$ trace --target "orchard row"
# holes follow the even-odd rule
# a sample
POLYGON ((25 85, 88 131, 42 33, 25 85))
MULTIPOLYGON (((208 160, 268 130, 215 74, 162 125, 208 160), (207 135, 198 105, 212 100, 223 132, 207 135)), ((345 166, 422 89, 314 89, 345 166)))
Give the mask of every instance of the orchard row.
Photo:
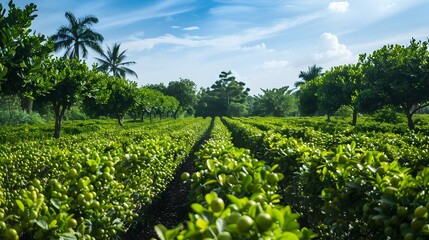
POLYGON ((429 222, 428 218, 429 196, 427 190, 429 186, 429 140, 427 135, 416 133, 397 134, 388 132, 361 132, 350 129, 338 129, 334 131, 323 131, 315 129, 314 126, 320 126, 319 122, 310 120, 304 125, 299 126, 299 119, 291 119, 286 122, 281 119, 233 119, 227 118, 223 120, 231 131, 236 146, 248 148, 259 159, 263 159, 270 165, 278 164, 280 172, 286 177, 280 182, 284 204, 289 204, 293 210, 300 214, 300 223, 316 232, 321 239, 426 239, 429 234, 429 222))
POLYGON ((177 167, 188 155, 191 149, 209 126, 209 119, 187 119, 182 121, 178 121, 155 125, 149 130, 134 128, 112 131, 90 132, 67 136, 62 139, 51 139, 4 144, 0 148, 0 235, 7 239, 105 239, 117 237, 128 228, 155 196, 164 190, 173 177, 177 167))

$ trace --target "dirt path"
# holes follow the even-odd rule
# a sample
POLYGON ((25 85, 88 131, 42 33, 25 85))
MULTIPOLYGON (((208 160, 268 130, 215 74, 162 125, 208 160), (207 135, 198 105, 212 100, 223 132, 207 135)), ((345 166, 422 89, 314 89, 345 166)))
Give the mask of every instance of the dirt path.
POLYGON ((212 120, 211 124, 203 136, 193 147, 190 154, 184 162, 179 167, 173 180, 163 193, 146 209, 141 221, 128 231, 127 231, 122 239, 132 240, 133 239, 145 240, 157 237, 154 230, 154 226, 161 223, 168 228, 172 228, 181 223, 185 224, 188 217, 188 213, 190 210, 190 204, 187 197, 188 197, 190 189, 189 183, 184 183, 181 179, 181 174, 188 171, 191 175, 195 170, 195 162, 194 164, 195 157, 194 153, 199 150, 204 143, 209 137, 213 127, 214 122, 212 120))

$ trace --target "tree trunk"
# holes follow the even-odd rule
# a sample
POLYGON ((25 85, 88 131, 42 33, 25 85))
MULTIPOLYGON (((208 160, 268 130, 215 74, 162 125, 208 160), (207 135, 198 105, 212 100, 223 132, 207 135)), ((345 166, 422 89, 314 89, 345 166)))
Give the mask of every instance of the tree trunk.
POLYGON ((331 118, 330 114, 327 114, 327 121, 330 122, 331 120, 331 119, 330 116, 331 118))
POLYGON ((123 124, 123 120, 124 116, 122 114, 118 114, 117 117, 118 122, 120 126, 125 126, 123 124))
POLYGON ((31 112, 32 114, 33 106, 33 100, 25 96, 23 96, 23 104, 26 111, 26 112, 30 114, 31 112))
POLYGON ((60 134, 62 121, 66 108, 64 106, 61 110, 61 106, 59 104, 57 105, 54 104, 55 119, 55 123, 54 138, 60 138, 60 134))
POLYGON ((353 109, 353 114, 352 125, 355 126, 356 126, 357 122, 357 118, 358 112, 356 108, 353 109))
POLYGON ((174 119, 177 119, 178 111, 179 113, 180 105, 174 112, 174 119))
POLYGON ((144 112, 142 112, 140 116, 141 122, 144 122, 144 112))
POLYGON ((415 126, 413 120, 412 121, 413 114, 408 111, 406 111, 406 114, 408 122, 408 126, 410 130, 414 130, 415 126))
POLYGON ((154 121, 153 120, 153 116, 151 111, 149 114, 150 118, 150 122, 154 121))

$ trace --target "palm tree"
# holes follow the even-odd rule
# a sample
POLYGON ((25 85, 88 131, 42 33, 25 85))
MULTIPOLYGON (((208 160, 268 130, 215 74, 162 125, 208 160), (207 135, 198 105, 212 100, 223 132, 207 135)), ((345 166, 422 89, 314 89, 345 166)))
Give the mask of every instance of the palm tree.
POLYGON ((299 76, 297 76, 303 80, 295 82, 294 86, 297 87, 299 87, 307 82, 312 80, 322 75, 322 72, 323 68, 321 67, 316 66, 316 64, 312 65, 314 66, 309 66, 307 71, 300 71, 299 76))
POLYGON ((137 74, 132 70, 126 67, 127 66, 135 64, 135 61, 131 61, 123 62, 126 58, 126 50, 120 51, 120 44, 115 43, 111 49, 108 45, 107 48, 107 53, 100 52, 102 58, 96 58, 100 63, 99 70, 109 73, 112 73, 113 76, 118 77, 125 78, 126 74, 130 74, 138 78, 137 74))
POLYGON ((51 37, 54 42, 55 51, 65 48, 66 50, 64 57, 74 58, 78 58, 82 57, 86 58, 88 51, 87 47, 91 48, 97 52, 103 52, 100 45, 104 39, 102 35, 94 31, 90 28, 93 24, 98 23, 98 18, 91 16, 86 16, 82 18, 77 19, 71 12, 66 12, 65 16, 69 22, 68 26, 62 25, 58 30, 58 32, 51 37))

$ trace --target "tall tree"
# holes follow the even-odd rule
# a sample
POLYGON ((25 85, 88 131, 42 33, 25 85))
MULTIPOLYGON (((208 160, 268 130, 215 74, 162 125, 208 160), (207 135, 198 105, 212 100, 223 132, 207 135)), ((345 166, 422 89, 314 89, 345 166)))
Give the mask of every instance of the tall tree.
POLYGON ((323 68, 321 67, 316 66, 316 64, 313 64, 315 65, 309 66, 307 71, 300 71, 298 77, 302 79, 302 80, 295 82, 294 86, 297 87, 299 87, 308 82, 322 75, 322 72, 323 68))
POLYGON ((389 105, 395 107, 399 107, 405 114, 407 118, 409 128, 414 129, 413 115, 419 110, 429 105, 429 56, 428 41, 417 41, 413 38, 408 46, 398 45, 387 45, 369 55, 361 55, 360 62, 363 66, 364 80, 364 90, 360 100, 363 105, 372 105, 379 102, 381 106, 389 105))
POLYGON ((245 82, 238 82, 233 75, 231 71, 225 72, 224 70, 219 76, 220 79, 213 84, 210 89, 206 89, 202 90, 200 101, 199 101, 196 115, 207 116, 230 116, 237 115, 234 113, 240 113, 240 115, 247 113, 247 109, 246 100, 248 96, 250 89, 245 87, 245 82))
POLYGON ((281 117, 285 116, 290 115, 296 111, 297 109, 296 97, 294 96, 293 92, 287 85, 286 87, 270 89, 261 89, 263 93, 256 96, 254 100, 253 110, 253 114, 263 116, 276 116, 281 117))
POLYGON ((98 23, 98 19, 94 16, 86 16, 82 18, 76 18, 75 15, 70 12, 66 12, 65 16, 68 21, 68 26, 64 25, 59 28, 56 34, 54 34, 51 38, 54 42, 55 51, 66 49, 64 57, 74 58, 78 58, 82 57, 86 59, 88 52, 87 46, 88 47, 101 54, 102 50, 100 45, 104 39, 102 35, 96 32, 91 29, 92 25, 98 23))
POLYGON ((127 50, 120 51, 120 44, 115 43, 111 48, 107 45, 107 53, 101 52, 101 58, 96 58, 100 64, 99 69, 104 72, 111 73, 113 76, 118 77, 125 79, 127 74, 132 75, 138 78, 137 74, 127 66, 133 65, 136 63, 133 61, 125 61, 126 57, 125 53, 127 50))
POLYGON ((53 59, 50 58, 43 62, 39 71, 32 76, 33 79, 38 79, 45 88, 40 90, 39 95, 42 95, 38 98, 43 101, 49 102, 52 104, 55 115, 55 126, 54 137, 59 138, 63 118, 66 110, 71 108, 69 107, 81 100, 83 97, 91 92, 91 82, 95 71, 90 71, 85 63, 77 59, 61 59, 57 58, 53 59))
MULTIPOLYGON (((32 93, 37 87, 38 83, 29 81, 29 75, 33 72, 37 70, 43 60, 52 52, 53 48, 52 43, 43 35, 32 33, 30 27, 32 22, 36 17, 35 13, 37 5, 33 4, 26 5, 24 9, 17 8, 11 0, 8 5, 7 16, 6 11, 0 3, 0 93, 7 95, 16 95, 27 96, 26 99, 31 98, 32 93)), ((32 101, 27 101, 29 105, 25 106, 30 113, 32 106, 32 101)))
POLYGON ((175 81, 169 82, 166 92, 167 95, 175 97, 179 102, 179 104, 177 108, 174 113, 174 117, 177 117, 177 115, 180 109, 186 110, 191 109, 192 109, 194 105, 195 105, 197 100, 196 89, 196 83, 189 79, 180 79, 179 81, 175 81))
POLYGON ((298 95, 299 103, 299 111, 301 115, 314 115, 318 113, 318 99, 317 92, 319 79, 320 77, 317 78, 304 84, 300 87, 300 90, 298 95))

